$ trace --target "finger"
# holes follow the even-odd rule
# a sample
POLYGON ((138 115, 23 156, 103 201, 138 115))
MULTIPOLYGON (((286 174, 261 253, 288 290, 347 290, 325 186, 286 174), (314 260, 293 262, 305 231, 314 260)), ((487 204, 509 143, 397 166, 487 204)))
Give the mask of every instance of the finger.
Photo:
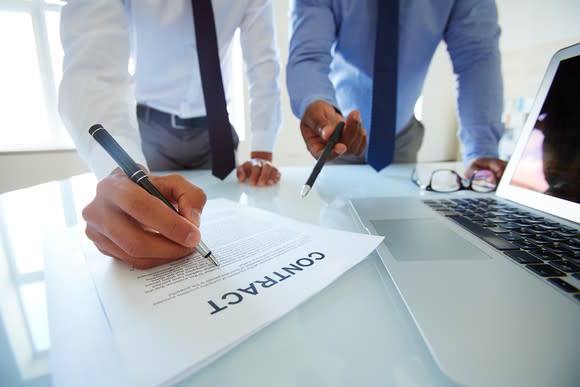
POLYGON ((252 166, 250 175, 249 180, 250 184, 254 186, 257 185, 259 177, 260 177, 261 169, 261 164, 259 163, 252 163, 252 166))
POLYGON ((267 185, 268 181, 270 180, 270 176, 272 172, 272 168, 273 169, 271 164, 265 161, 264 161, 260 164, 262 165, 260 174, 258 180, 257 184, 258 186, 262 186, 267 185))
POLYGON ((281 175, 280 171, 278 170, 274 164, 270 163, 269 164, 270 168, 269 177, 267 178, 266 185, 269 186, 276 184, 280 181, 281 175))
MULTIPOLYGON (((176 174, 164 176, 152 176, 151 179, 157 187, 169 200, 178 204, 178 207, 181 214, 191 221, 196 219, 195 214, 201 213, 207 201, 207 197, 202 189, 192 184, 183 177, 176 174)), ((199 222, 194 224, 199 227, 199 222)))
POLYGON ((268 179, 268 185, 272 185, 276 184, 280 181, 281 177, 281 173, 274 167, 273 173, 272 171, 269 181, 268 179))
POLYGON ((169 259, 138 257, 132 257, 130 256, 113 242, 105 236, 88 227, 85 234, 92 240, 99 251, 105 255, 121 260, 139 269, 147 269, 156 266, 171 262, 182 257, 178 257, 169 259))
MULTIPOLYGON (((200 240, 199 230, 193 223, 170 209, 159 199, 151 195, 127 179, 119 179, 115 183, 97 184, 97 197, 104 198, 110 207, 117 208, 140 224, 157 231, 168 239, 187 247, 194 247, 200 240)), ((96 224, 107 227, 115 227, 113 219, 103 219, 96 224)), ((158 184, 166 193, 170 192, 166 184, 158 184)), ((190 218, 194 219, 194 212, 190 208, 187 213, 190 218)), ((97 219, 103 214, 94 214, 97 219)), ((116 221, 122 221, 121 217, 117 216, 116 221)), ((120 234, 120 238, 126 238, 124 234, 120 234)), ((132 230, 138 227, 125 227, 132 230)), ((113 211, 109 211, 109 215, 113 215, 113 211)), ((114 242, 120 242, 113 238, 114 242)), ((171 195, 169 199, 173 201, 171 195)), ((121 227, 120 231, 125 231, 121 227)))
POLYGON ((320 136, 325 142, 329 142, 328 141, 334 132, 338 123, 342 121, 342 117, 337 117, 337 119, 329 120, 326 125, 320 127, 319 132, 320 130, 320 136))
MULTIPOLYGON (((125 214, 119 211, 108 210, 94 211, 97 213, 90 213, 94 210, 88 206, 83 213, 87 220, 87 232, 90 232, 91 240, 95 241, 99 235, 106 237, 120 249, 124 252, 123 256, 128 257, 173 259, 182 257, 194 251, 193 247, 199 243, 200 238, 198 229, 196 235, 196 243, 192 243, 192 247, 186 247, 166 238, 161 234, 145 230, 143 226, 125 214)), ((115 254, 115 256, 122 256, 117 249, 110 252, 115 254)))
POLYGON ((363 154, 366 147, 366 133, 363 132, 363 135, 358 138, 358 142, 354 145, 352 150, 353 154, 357 156, 361 156, 363 154))
POLYGON ((464 174, 466 178, 470 177, 478 170, 486 169, 492 171, 497 178, 499 179, 502 175, 505 169, 507 163, 500 159, 483 157, 473 160, 469 165, 464 174))
POLYGON ((490 163, 490 168, 495 174, 498 178, 502 176, 504 170, 506 165, 506 162, 502 160, 498 159, 492 159, 490 163))
MULTIPOLYGON (((326 144, 332 134, 337 123, 342 121, 342 116, 336 112, 333 106, 329 102, 318 100, 310 104, 307 108, 301 120, 300 124, 301 132, 308 149, 313 156, 318 159, 326 144)), ((341 151, 339 146, 339 151, 341 151)))
POLYGON ((313 130, 310 126, 307 125, 303 122, 301 122, 300 127, 303 138, 306 144, 308 150, 314 158, 318 158, 320 154, 323 150, 325 145, 325 141, 317 134, 313 130))
POLYGON ((350 113, 347 118, 345 128, 343 132, 342 140, 348 148, 347 152, 350 154, 357 154, 361 153, 360 151, 361 143, 363 142, 363 138, 366 138, 366 133, 362 126, 362 124, 359 112, 355 110, 350 113))
POLYGON ((341 155, 347 152, 348 148, 347 147, 344 143, 339 142, 334 146, 333 151, 329 157, 328 160, 332 160, 341 155))
MULTIPOLYGON (((312 155, 315 159, 318 159, 324 150, 326 143, 315 141, 311 142, 307 144, 308 149, 312 155)), ((339 153, 339 150, 343 148, 338 148, 336 153, 339 153)))
POLYGON ((367 143, 367 134, 365 129, 362 124, 362 121, 360 116, 360 112, 354 110, 353 114, 353 118, 357 123, 357 129, 359 134, 357 137, 358 142, 353 145, 352 153, 360 157, 364 153, 367 143))
POLYGON ((328 126, 332 127, 343 118, 336 112, 333 105, 325 101, 317 100, 310 104, 305 111, 303 116, 301 122, 310 127, 312 131, 321 136, 324 128, 328 126))
POLYGON ((474 174, 476 170, 480 169, 475 162, 472 162, 465 171, 464 174, 464 178, 469 178, 474 174))
POLYGON ((244 169, 244 166, 246 163, 243 164, 237 167, 236 171, 237 177, 239 182, 242 183, 246 180, 247 176, 244 169))

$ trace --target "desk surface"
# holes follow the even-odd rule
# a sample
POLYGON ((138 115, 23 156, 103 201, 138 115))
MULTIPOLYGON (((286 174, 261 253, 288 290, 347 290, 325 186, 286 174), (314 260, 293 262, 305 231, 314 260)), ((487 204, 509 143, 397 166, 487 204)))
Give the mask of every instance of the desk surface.
MULTIPOLYGON (((90 174, 4 194, 0 199, 0 385, 87 385, 106 380, 118 380, 114 375, 121 371, 104 339, 107 331, 99 310, 78 308, 93 292, 77 238, 82 227, 81 210, 93 196, 96 181, 90 174), (56 289, 46 288, 44 275, 57 276, 59 270, 78 270, 77 284, 59 284, 70 289, 68 300, 53 300, 56 289), (45 273, 45 264, 52 262, 52 273, 45 273), (66 310, 69 305, 75 305, 76 310, 66 310)), ((452 384, 437 367, 380 260, 372 255, 322 292, 284 317, 259 332, 187 380, 182 384, 194 386, 220 385, 235 386, 304 386, 447 385, 452 384)), ((184 176, 205 190, 209 198, 221 197, 311 223, 345 230, 358 231, 347 209, 347 201, 352 197, 418 195, 419 189, 410 182, 411 165, 393 165, 378 174, 369 167, 361 165, 326 166, 309 196, 301 200, 299 192, 310 171, 309 167, 282 168, 282 179, 279 185, 267 188, 257 188, 238 183, 233 175, 222 183, 205 171, 185 172, 184 176)), ((426 165, 424 169, 433 169, 439 165, 426 165)))

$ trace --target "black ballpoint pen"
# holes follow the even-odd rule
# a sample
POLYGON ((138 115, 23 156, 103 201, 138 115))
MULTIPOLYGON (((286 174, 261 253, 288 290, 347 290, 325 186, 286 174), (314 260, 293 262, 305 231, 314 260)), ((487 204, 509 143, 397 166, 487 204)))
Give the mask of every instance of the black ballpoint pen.
MULTIPOLYGON (((101 124, 95 124, 89 128, 89 133, 104 149, 110 155, 129 178, 143 188, 149 193, 159 199, 175 212, 180 214, 171 203, 153 184, 149 179, 148 175, 136 164, 120 145, 108 132, 101 124)), ((195 248, 203 257, 208 259, 218 267, 217 261, 211 251, 202 240, 195 248)))
POLYGON ((301 193, 301 197, 304 198, 310 191, 316 179, 332 150, 337 143, 338 143, 344 127, 346 122, 340 121, 336 126, 334 131, 326 145, 322 153, 318 159, 309 177, 306 182, 302 188, 301 193))

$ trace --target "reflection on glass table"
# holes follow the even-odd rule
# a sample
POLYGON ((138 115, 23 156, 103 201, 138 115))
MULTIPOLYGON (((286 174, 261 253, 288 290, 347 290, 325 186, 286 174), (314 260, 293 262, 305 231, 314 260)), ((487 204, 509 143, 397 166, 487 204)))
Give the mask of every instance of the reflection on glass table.
POLYGON ((50 385, 49 364, 50 340, 49 336, 44 276, 43 251, 47 236, 53 231, 75 225, 79 221, 80 207, 75 201, 74 197, 85 197, 77 187, 94 187, 92 176, 77 178, 80 184, 74 189, 70 180, 45 184, 31 188, 6 193, 0 196, 0 287, 0 365, 1 385, 50 385))

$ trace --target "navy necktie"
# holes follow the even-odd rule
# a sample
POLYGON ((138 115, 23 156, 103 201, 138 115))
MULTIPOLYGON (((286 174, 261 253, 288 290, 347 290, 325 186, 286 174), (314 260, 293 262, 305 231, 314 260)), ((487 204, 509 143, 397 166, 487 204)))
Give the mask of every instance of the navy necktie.
POLYGON ((228 116, 220 65, 214 16, 211 0, 192 0, 192 7, 193 11, 198 57, 209 132, 209 136, 212 158, 212 174, 223 180, 235 167, 235 155, 232 128, 228 116))
POLYGON ((377 0, 378 5, 373 80, 372 106, 369 143, 367 154, 367 162, 377 171, 389 165, 393 160, 396 124, 397 102, 398 43, 399 39, 399 0, 377 0))

